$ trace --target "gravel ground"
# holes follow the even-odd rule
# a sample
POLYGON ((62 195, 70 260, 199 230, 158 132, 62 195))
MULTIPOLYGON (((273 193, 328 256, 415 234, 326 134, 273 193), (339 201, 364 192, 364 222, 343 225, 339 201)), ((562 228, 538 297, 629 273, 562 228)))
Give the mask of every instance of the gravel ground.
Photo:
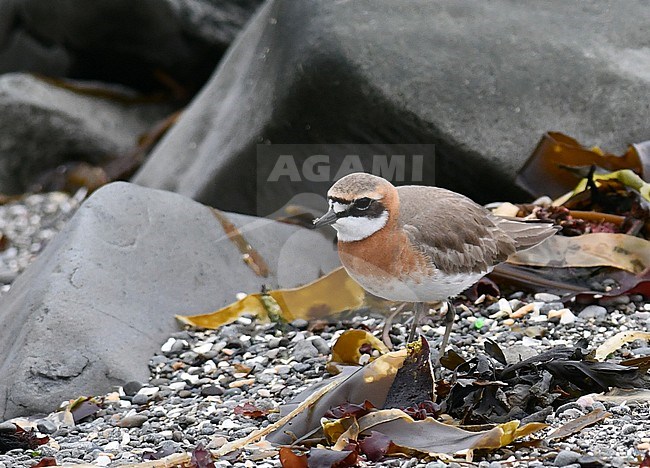
POLYGON ((85 188, 72 196, 59 192, 29 195, 18 201, 0 205, 0 277, 0 296, 6 293, 17 276, 32 262, 47 243, 66 223, 84 198, 86 193, 85 188))
MULTIPOLYGON (((274 410, 310 385, 323 379, 330 348, 342 331, 363 326, 380 335, 383 325, 383 317, 357 316, 342 322, 326 324, 313 331, 307 322, 299 320, 283 328, 275 324, 261 324, 246 316, 216 331, 180 331, 169 338, 150 362, 151 378, 149 382, 131 382, 106 398, 107 404, 94 417, 73 427, 57 424, 55 415, 29 421, 42 433, 50 435, 50 442, 35 451, 15 450, 0 456, 0 468, 31 467, 43 456, 55 457, 59 465, 90 463, 100 466, 113 466, 141 462, 147 454, 191 451, 199 442, 210 448, 217 448, 225 442, 244 436, 279 419, 277 411, 257 419, 233 414, 235 407, 248 402, 261 409, 274 410)), ((595 306, 565 310, 556 296, 515 293, 499 303, 472 305, 459 312, 452 336, 452 345, 463 357, 471 357, 487 338, 493 339, 510 355, 526 357, 558 345, 569 345, 587 337, 594 348, 619 331, 630 330, 649 331, 650 305, 638 297, 620 297, 603 307, 595 306), (509 307, 516 310, 534 301, 539 312, 512 320, 498 312, 509 307), (524 330, 533 326, 543 337, 528 336, 524 330)), ((473 464, 481 467, 540 466, 630 466, 650 445, 650 409, 647 403, 602 403, 584 397, 579 403, 565 405, 548 417, 549 431, 595 408, 604 406, 613 416, 560 442, 551 443, 548 448, 523 448, 516 453, 504 448, 473 464)), ((10 242, 0 257, 4 293, 15 277, 37 254, 74 211, 83 194, 71 197, 59 193, 31 196, 22 201, 0 207, 0 226, 10 242)), ((278 459, 262 447, 245 453, 235 460, 219 460, 216 467, 280 467, 278 459)), ((438 462, 401 459, 389 459, 372 466, 431 467, 446 466, 438 462)), ((435 344, 443 332, 440 320, 434 317, 423 323, 422 332, 435 344)), ((645 342, 632 342, 624 349, 624 355, 650 355, 650 349, 645 342)), ((391 328, 391 340, 398 346, 403 344, 407 331, 404 325, 397 323, 391 328)), ((0 430, 12 430, 11 424, 3 423, 0 430)))

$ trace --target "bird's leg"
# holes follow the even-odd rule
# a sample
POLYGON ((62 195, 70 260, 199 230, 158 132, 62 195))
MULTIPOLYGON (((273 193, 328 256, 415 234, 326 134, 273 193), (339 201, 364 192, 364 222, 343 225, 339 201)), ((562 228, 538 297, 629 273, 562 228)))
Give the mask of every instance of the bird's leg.
POLYGON ((445 353, 456 314, 454 305, 449 300, 447 303, 447 311, 444 318, 445 324, 445 331, 441 345, 440 350, 440 354, 441 358, 445 353))
POLYGON ((422 302, 415 302, 414 305, 414 314, 412 326, 410 330, 407 342, 408 343, 412 342, 415 338, 416 330, 420 319, 422 315, 426 308, 426 304, 422 302))

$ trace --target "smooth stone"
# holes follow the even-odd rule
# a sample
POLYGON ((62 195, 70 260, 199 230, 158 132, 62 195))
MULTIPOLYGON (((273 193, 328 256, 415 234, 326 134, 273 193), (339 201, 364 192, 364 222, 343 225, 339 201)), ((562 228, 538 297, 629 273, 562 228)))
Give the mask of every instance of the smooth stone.
POLYGON ((56 432, 57 428, 57 427, 53 422, 46 419, 44 419, 37 422, 37 427, 38 431, 44 434, 52 434, 56 432))
POLYGON ((329 355, 329 354, 331 350, 329 344, 321 337, 318 336, 310 340, 312 344, 318 351, 321 355, 329 355))
POLYGON ((10 422, 6 421, 1 423, 0 424, 0 433, 5 434, 11 434, 15 433, 17 429, 16 425, 10 422))
POLYGON ((148 396, 144 394, 136 394, 132 399, 132 403, 138 405, 144 405, 148 403, 149 401, 149 396, 148 396))
MULTIPOLYGON (((483 202, 523 196, 512 182, 544 131, 558 128, 588 147, 597 144, 610 151, 623 152, 627 143, 646 141, 650 108, 637 104, 650 94, 650 81, 638 62, 647 58, 647 44, 641 31, 647 27, 645 4, 635 3, 609 10, 572 2, 549 3, 475 2, 468 0, 385 2, 358 0, 352 2, 273 0, 263 3, 204 88, 154 150, 134 179, 136 183, 175 191, 223 209, 249 213, 271 213, 305 193, 316 193, 321 210, 325 205, 324 193, 341 169, 360 170, 342 155, 331 154, 331 141, 365 144, 398 141, 434 143, 436 156, 425 158, 421 180, 413 180, 412 171, 392 178, 402 183, 441 184, 483 202), (298 144, 304 153, 288 147, 275 153, 294 156, 296 170, 275 183, 271 177, 280 157, 264 153, 278 143, 298 144), (314 167, 312 155, 328 155, 330 160, 314 167), (622 89, 626 92, 603 93, 603 82, 608 89, 622 89), (597 106, 584 105, 598 95, 597 106), (551 20, 559 17, 571 18, 571 22, 551 20)), ((372 153, 360 161, 363 170, 372 171, 372 153)), ((390 154, 391 149, 373 144, 374 154, 390 154)), ((346 154, 357 154, 353 145, 346 154)))
POLYGON ((534 294, 534 301, 548 302, 546 303, 555 302, 559 302, 561 298, 557 295, 548 293, 538 293, 534 294))
POLYGON ((149 419, 146 415, 140 414, 134 414, 136 415, 128 416, 121 420, 117 424, 118 426, 124 428, 129 428, 140 427, 149 419))
POLYGON ((582 455, 578 453, 571 451, 567 450, 563 450, 559 452, 554 460, 554 466, 563 467, 576 463, 582 455))
POLYGON ((522 344, 515 344, 511 346, 502 346, 501 348, 503 352, 507 362, 510 364, 514 364, 522 361, 537 355, 537 351, 529 346, 526 346, 522 344))
POLYGON ((208 208, 179 195, 120 182, 102 187, 86 200, 64 228, 15 282, 0 302, 0 355, 4 356, 0 379, 0 418, 5 419, 28 414, 48 413, 72 395, 102 395, 129 381, 146 382, 150 376, 149 361, 171 334, 179 330, 175 317, 181 310, 188 314, 210 312, 234 301, 238 291, 257 292, 264 286, 271 289, 301 286, 340 265, 336 251, 329 240, 317 232, 268 220, 233 214, 225 214, 268 264, 270 273, 266 278, 259 276, 243 262, 241 254, 208 208), (74 336, 75 346, 70 346, 70 336, 74 336))
POLYGON ((130 381, 123 385, 123 390, 126 395, 133 396, 137 394, 139 390, 143 387, 142 383, 138 381, 130 381))
POLYGON ((90 4, 80 0, 69 0, 57 4, 55 9, 47 0, 15 0, 4 4, 0 11, 0 73, 17 70, 40 73, 50 77, 83 76, 94 80, 135 84, 145 88, 154 87, 156 79, 153 70, 158 70, 189 91, 200 85, 214 68, 224 52, 259 5, 262 0, 220 0, 216 2, 208 0, 142 0, 135 3, 127 0, 99 0, 90 4), (112 23, 120 28, 108 27, 112 23))
POLYGON ((601 467, 606 466, 605 462, 594 456, 587 455, 579 457, 577 461, 581 468, 597 468, 601 467))
POLYGON ((295 328, 299 330, 305 330, 308 328, 309 324, 310 323, 306 320, 302 319, 296 319, 291 322, 290 325, 295 328))
POLYGON ((607 308, 597 305, 589 305, 582 310, 577 316, 583 319, 592 319, 601 320, 607 317, 607 308))
POLYGON ((275 377, 273 374, 267 373, 261 373, 257 375, 256 374, 255 378, 257 382, 263 385, 265 385, 271 383, 275 377))
POLYGON ((111 99, 100 99, 64 89, 27 74, 19 73, 0 75, 0 158, 0 193, 22 193, 28 190, 40 190, 43 174, 48 170, 52 171, 68 161, 84 161, 94 164, 105 163, 118 155, 132 151, 138 136, 146 132, 158 121, 170 113, 172 109, 166 105, 156 104, 126 105, 111 99))
POLYGON ((216 396, 223 395, 224 393, 224 389, 220 387, 212 385, 210 385, 210 386, 202 388, 201 391, 201 395, 204 396, 216 396))
POLYGON ((317 348, 316 348, 311 340, 303 340, 296 343, 293 349, 292 354, 295 360, 300 362, 312 358, 316 357, 320 354, 317 348))

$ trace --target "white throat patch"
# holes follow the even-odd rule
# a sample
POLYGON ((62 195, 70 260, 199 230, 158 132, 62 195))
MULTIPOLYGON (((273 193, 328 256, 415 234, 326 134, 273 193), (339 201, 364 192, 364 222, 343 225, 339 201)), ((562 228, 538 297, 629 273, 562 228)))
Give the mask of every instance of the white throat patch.
POLYGON ((388 218, 388 212, 384 211, 380 216, 376 218, 347 216, 340 218, 332 225, 338 232, 338 240, 344 242, 351 242, 363 240, 381 229, 386 225, 388 218))

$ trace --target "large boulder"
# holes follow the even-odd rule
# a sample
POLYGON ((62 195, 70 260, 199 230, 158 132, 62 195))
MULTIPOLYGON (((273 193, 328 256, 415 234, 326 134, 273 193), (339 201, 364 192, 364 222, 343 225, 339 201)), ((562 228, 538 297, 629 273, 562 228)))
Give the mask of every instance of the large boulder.
MULTIPOLYGON (((250 213, 264 211, 257 202, 261 199, 275 208, 310 187, 308 183, 267 184, 270 163, 265 156, 257 160, 258 144, 422 143, 435 145, 435 170, 425 168, 423 180, 463 192, 480 201, 521 197, 512 180, 545 131, 560 130, 588 144, 599 144, 613 152, 648 137, 649 106, 640 105, 650 93, 646 64, 650 59, 646 38, 646 6, 639 2, 605 10, 596 2, 563 1, 524 3, 500 0, 490 2, 410 0, 358 0, 349 2, 270 0, 247 26, 212 77, 173 130, 169 132, 134 179, 137 184, 168 189, 226 209, 250 213)), ((343 160, 334 158, 331 165, 338 168, 343 160)), ((372 169, 366 159, 364 169, 372 169)), ((301 169, 302 158, 295 166, 301 169)))
POLYGON ((0 76, 0 193, 22 193, 40 179, 43 174, 68 161, 82 161, 98 164, 131 154, 137 146, 139 136, 148 131, 171 112, 171 108, 162 104, 126 103, 79 94, 56 86, 28 74, 15 73, 0 76))
POLYGON ((0 420, 20 415, 52 411, 61 401, 83 395, 102 394, 130 380, 147 381, 149 374, 147 362, 171 333, 179 329, 173 315, 207 313, 234 301, 237 292, 257 292, 263 287, 293 287, 315 279, 338 265, 338 258, 332 242, 316 232, 263 219, 234 214, 226 214, 269 265, 270 275, 266 278, 258 276, 242 261, 242 256, 209 208, 179 195, 123 183, 112 183, 93 194, 37 259, 16 281, 0 305, 0 420))
POLYGON ((53 3, 47 0, 1 0, 0 5, 0 73, 11 71, 33 71, 50 75, 97 79, 149 87, 159 79, 155 75, 161 71, 187 86, 201 84, 211 73, 223 52, 263 0, 96 0, 90 3, 82 0, 64 0, 53 3))

